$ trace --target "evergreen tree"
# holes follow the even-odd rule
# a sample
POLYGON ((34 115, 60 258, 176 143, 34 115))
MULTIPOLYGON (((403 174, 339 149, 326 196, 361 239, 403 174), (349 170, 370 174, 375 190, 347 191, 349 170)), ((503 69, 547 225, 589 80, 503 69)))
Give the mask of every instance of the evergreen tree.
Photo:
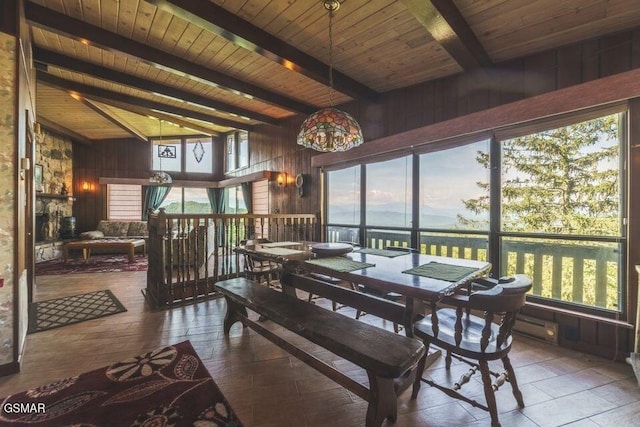
MULTIPOLYGON (((502 231, 579 234, 618 235, 619 231, 619 150, 617 141, 618 125, 617 114, 581 123, 503 141, 502 160, 502 231)), ((463 201, 467 209, 475 214, 487 212, 489 208, 489 183, 477 183, 479 187, 485 190, 485 195, 478 198, 463 201)), ((489 153, 478 152, 477 162, 489 168, 489 153)), ((458 221, 468 227, 475 225, 473 220, 460 216, 458 221)))

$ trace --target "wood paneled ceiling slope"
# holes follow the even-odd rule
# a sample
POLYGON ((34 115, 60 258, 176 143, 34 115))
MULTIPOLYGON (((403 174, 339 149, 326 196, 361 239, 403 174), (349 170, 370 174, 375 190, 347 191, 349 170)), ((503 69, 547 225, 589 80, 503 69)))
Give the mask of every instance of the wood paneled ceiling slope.
MULTIPOLYGON (((145 141, 151 137, 200 133, 216 135, 236 129, 249 129, 260 123, 276 126, 291 114, 308 114, 328 104, 328 17, 321 0, 34 0, 25 2, 26 16, 33 33, 34 62, 37 69, 37 121, 81 141, 131 137, 145 141)), ((339 104, 355 99, 374 100, 384 92, 473 69, 490 69, 493 64, 583 40, 632 28, 640 23, 640 0, 344 0, 334 19, 334 103, 339 104)))

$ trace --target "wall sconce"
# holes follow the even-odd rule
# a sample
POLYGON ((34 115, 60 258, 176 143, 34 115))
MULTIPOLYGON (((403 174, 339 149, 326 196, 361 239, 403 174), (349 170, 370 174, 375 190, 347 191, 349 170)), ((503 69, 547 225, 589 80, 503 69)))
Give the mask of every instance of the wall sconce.
POLYGON ((278 174, 276 178, 277 185, 280 187, 285 187, 288 181, 288 177, 286 172, 282 172, 278 174))
POLYGON ((81 187, 83 192, 86 193, 93 192, 94 188, 94 185, 91 183, 87 181, 83 181, 81 187))

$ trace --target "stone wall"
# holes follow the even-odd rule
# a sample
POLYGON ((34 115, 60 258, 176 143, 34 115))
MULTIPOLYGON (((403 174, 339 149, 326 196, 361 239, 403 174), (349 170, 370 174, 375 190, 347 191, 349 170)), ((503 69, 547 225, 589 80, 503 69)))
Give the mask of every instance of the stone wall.
POLYGON ((43 173, 43 185, 42 192, 52 194, 60 194, 64 185, 69 193, 73 187, 73 161, 72 142, 65 137, 50 132, 42 128, 41 135, 37 138, 35 164, 42 165, 43 173))
POLYGON ((4 282, 0 290, 0 366, 14 361, 14 315, 13 310, 15 294, 14 275, 15 258, 14 254, 15 240, 15 187, 16 129, 15 107, 16 103, 15 89, 16 85, 16 38, 0 32, 0 163, 0 277, 4 282))
POLYGON ((36 204, 35 208, 36 222, 35 237, 37 242, 49 242, 61 239, 59 234, 64 216, 72 216, 73 200, 71 192, 73 188, 73 164, 72 141, 42 128, 41 134, 37 137, 36 152, 36 165, 42 165, 42 184, 40 188, 36 187, 36 204), (62 196, 66 193, 69 198, 56 198, 51 196, 62 196))

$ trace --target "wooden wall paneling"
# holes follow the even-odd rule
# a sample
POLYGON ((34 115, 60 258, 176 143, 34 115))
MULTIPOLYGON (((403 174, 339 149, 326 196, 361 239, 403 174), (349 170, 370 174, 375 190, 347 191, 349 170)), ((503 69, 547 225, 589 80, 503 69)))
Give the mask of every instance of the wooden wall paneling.
POLYGON ((631 67, 632 69, 636 68, 640 66, 640 29, 636 29, 631 32, 631 47, 630 51, 631 57, 631 67))
POLYGON ((602 38, 600 42, 600 77, 603 77, 630 70, 631 32, 621 33, 602 38))
POLYGON ((530 56, 524 59, 524 72, 523 79, 524 85, 523 89, 525 98, 541 94, 552 91, 556 89, 556 52, 554 51, 548 51, 539 54, 530 56))
POLYGON ((535 307, 524 306, 521 311, 523 315, 534 317, 540 319, 555 322, 557 321, 553 312, 546 310, 541 310, 535 307))
POLYGON ((468 73, 461 73, 455 76, 455 83, 457 95, 456 104, 456 116, 468 114, 469 110, 469 104, 471 101, 470 92, 473 86, 474 85, 470 82, 474 77, 468 73))
POLYGON ((500 89, 500 105, 520 100, 524 97, 523 90, 523 77, 524 75, 523 60, 514 60, 502 64, 497 67, 498 73, 498 78, 502 83, 500 89))
POLYGON ((582 45, 571 45, 557 50, 557 56, 556 61, 557 65, 556 76, 556 87, 559 89, 581 83, 582 73, 582 45))
POLYGON ((437 81, 433 82, 434 87, 433 92, 433 97, 432 106, 434 114, 433 117, 433 123, 436 123, 442 121, 444 116, 442 99, 444 96, 444 88, 442 79, 438 79, 437 81))
POLYGON ((435 86, 433 82, 427 82, 421 87, 422 97, 421 107, 422 113, 422 123, 426 125, 434 123, 435 119, 435 110, 433 101, 435 97, 435 86))
POLYGON ((393 92, 393 95, 388 98, 386 103, 387 111, 385 119, 385 125, 387 132, 392 134, 400 132, 404 126, 404 107, 405 100, 404 98, 408 89, 404 88, 393 92))
MULTIPOLYGON (((609 349, 615 354, 618 352, 620 343, 618 337, 618 330, 619 328, 614 325, 606 324, 595 324, 596 334, 596 340, 592 344, 596 345, 599 347, 609 349)), ((590 341, 586 341, 590 343, 590 341)))
POLYGON ((627 314, 627 320, 631 323, 636 323, 640 321, 636 315, 636 308, 639 303, 639 281, 636 265, 640 264, 640 97, 629 101, 629 140, 628 144, 629 170, 628 174, 627 203, 628 226, 627 231, 627 270, 626 274, 627 288, 627 298, 629 310, 627 314))
POLYGON ((16 15, 17 17, 16 0, 4 0, 0 5, 0 31, 4 32, 8 34, 17 34, 17 22, 16 15))
POLYGON ((599 45, 599 39, 582 42, 582 82, 585 82, 597 79, 600 75, 600 67, 599 54, 600 50, 599 45))
POLYGON ((554 320, 560 325, 559 330, 559 343, 566 346, 570 347, 576 342, 581 341, 580 320, 565 314, 557 313, 554 316, 554 320))
POLYGON ((404 113, 404 122, 405 128, 411 129, 423 126, 422 111, 421 111, 423 92, 422 88, 415 88, 412 90, 407 90, 405 94, 406 105, 404 113))
POLYGON ((441 98, 442 106, 442 114, 443 112, 442 120, 450 119, 458 116, 458 76, 454 76, 443 79, 443 97, 441 98))
POLYGON ((491 84, 487 71, 483 69, 477 69, 467 74, 465 93, 466 93, 465 114, 486 109, 489 103, 489 88, 491 84))

